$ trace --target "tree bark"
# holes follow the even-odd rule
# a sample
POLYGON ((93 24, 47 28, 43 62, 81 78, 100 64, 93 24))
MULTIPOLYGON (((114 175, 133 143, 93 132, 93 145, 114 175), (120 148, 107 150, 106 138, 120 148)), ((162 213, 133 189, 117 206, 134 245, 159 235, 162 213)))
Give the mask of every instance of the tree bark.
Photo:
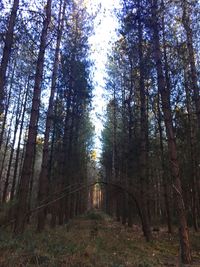
POLYGON ((14 0, 14 1, 11 13, 8 24, 8 27, 5 38, 5 42, 0 68, 0 115, 3 114, 4 110, 5 90, 6 77, 6 73, 10 57, 11 53, 11 50, 13 42, 14 29, 17 13, 17 12, 19 5, 19 0, 14 0))

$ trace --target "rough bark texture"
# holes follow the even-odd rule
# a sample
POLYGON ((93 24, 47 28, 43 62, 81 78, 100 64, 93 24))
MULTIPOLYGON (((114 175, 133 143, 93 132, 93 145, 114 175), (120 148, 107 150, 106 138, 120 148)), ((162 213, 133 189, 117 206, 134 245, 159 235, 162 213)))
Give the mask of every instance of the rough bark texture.
POLYGON ((176 145, 174 132, 172 119, 172 115, 170 101, 170 93, 167 89, 163 73, 162 55, 160 46, 160 42, 157 13, 158 9, 158 5, 157 0, 154 0, 152 7, 152 25, 153 33, 154 57, 156 65, 158 86, 158 89, 161 96, 162 106, 163 113, 166 130, 168 141, 168 145, 171 163, 171 169, 173 177, 173 186, 175 193, 176 200, 177 206, 177 213, 179 221, 180 229, 179 234, 180 240, 181 254, 182 262, 186 264, 191 263, 191 253, 190 249, 188 228, 187 223, 186 216, 185 207, 182 195, 182 190, 180 172, 179 164, 177 156, 177 149, 176 145))
POLYGON ((34 153, 36 144, 37 130, 37 126, 39 114, 41 87, 42 77, 43 73, 44 57, 46 45, 48 28, 51 18, 51 0, 47 0, 46 15, 44 22, 41 36, 40 47, 37 62, 36 69, 34 89, 32 105, 30 121, 29 126, 28 137, 27 141, 24 161, 23 165, 21 178, 19 187, 18 198, 18 205, 19 209, 16 215, 16 219, 14 229, 15 234, 18 234, 24 231, 25 224, 26 220, 26 216, 28 205, 28 192, 29 186, 32 170, 32 165, 34 158, 34 153))

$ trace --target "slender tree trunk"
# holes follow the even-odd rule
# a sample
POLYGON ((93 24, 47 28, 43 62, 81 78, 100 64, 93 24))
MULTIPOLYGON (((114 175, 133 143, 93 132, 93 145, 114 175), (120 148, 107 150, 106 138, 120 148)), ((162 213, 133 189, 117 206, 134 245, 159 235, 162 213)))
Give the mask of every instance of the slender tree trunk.
POLYGON ((19 117, 21 113, 22 107, 22 103, 20 108, 20 96, 21 92, 20 91, 18 98, 18 100, 16 112, 15 114, 16 118, 14 130, 14 134, 13 139, 11 146, 11 150, 9 160, 7 172, 6 177, 6 179, 3 192, 2 202, 5 202, 6 200, 7 192, 9 184, 9 181, 11 169, 13 159, 14 151, 15 151, 14 147, 15 145, 17 132, 19 124, 19 117))
POLYGON ((31 209, 32 195, 33 191, 34 175, 34 169, 36 157, 36 146, 35 148, 34 155, 32 165, 32 171, 30 179, 30 183, 28 192, 27 211, 28 214, 26 218, 26 222, 29 223, 30 223, 30 216, 31 214, 29 212, 31 209))
MULTIPOLYGON (((72 152, 78 150, 76 149, 77 143, 74 141, 78 139, 78 130, 79 130, 76 124, 75 125, 76 121, 75 119, 77 114, 76 113, 76 92, 74 92, 72 102, 71 118, 71 122, 68 126, 70 130, 69 131, 68 141, 66 138, 67 145, 65 149, 66 156, 67 162, 68 170, 67 170, 65 165, 65 177, 63 176, 64 181, 63 179, 64 186, 72 184, 74 180, 75 181, 78 187, 78 182, 73 172, 72 173, 73 167, 73 159, 72 152)), ((76 192, 64 198, 63 201, 64 214, 68 214, 66 213, 69 212, 69 217, 72 218, 75 216, 76 192), (69 200, 71 212, 70 209, 68 212, 68 205, 65 204, 68 203, 69 200)))
POLYGON ((12 90, 13 88, 14 77, 16 65, 16 61, 15 60, 14 64, 10 80, 9 91, 6 105, 5 110, 5 114, 3 119, 2 128, 1 126, 0 141, 0 149, 1 151, 1 147, 3 142, 3 138, 5 130, 5 127, 7 119, 8 112, 10 104, 12 90))
MULTIPOLYGON (((59 19, 58 26, 57 35, 57 39, 55 55, 53 69, 51 84, 51 92, 47 114, 46 126, 45 130, 44 141, 43 150, 42 165, 40 174, 39 179, 39 188, 38 199, 39 203, 44 199, 47 194, 48 188, 48 173, 49 151, 49 140, 52 123, 53 110, 54 98, 56 87, 56 81, 57 75, 60 46, 63 28, 64 23, 64 19, 66 4, 66 0, 64 1, 64 5, 62 8, 62 0, 60 3, 59 19)), ((38 221, 37 230, 41 232, 44 228, 45 222, 45 211, 42 209, 38 214, 38 221)))
MULTIPOLYGON (((3 178, 3 173, 5 166, 4 167, 5 163, 6 157, 8 151, 10 138, 12 129, 12 123, 14 116, 14 111, 12 112, 12 116, 10 120, 10 123, 7 135, 7 138, 4 151, 3 156, 2 165, 1 163, 0 178, 0 183, 1 185, 2 176, 3 178)), ((15 106, 14 108, 13 110, 15 110, 15 106)))
POLYGON ((192 186, 192 212, 193 224, 195 231, 198 231, 198 214, 197 203, 198 199, 197 192, 197 187, 198 167, 198 163, 196 157, 195 149, 196 145, 195 139, 194 122, 192 114, 191 104, 190 91, 189 87, 187 74, 186 69, 184 74, 186 97, 186 102, 188 117, 189 134, 190 150, 191 171, 192 181, 191 180, 192 186))
POLYGON ((193 93, 195 106, 197 118, 198 120, 198 128, 200 132, 200 92, 198 84, 197 71, 195 63, 195 56, 193 44, 193 33, 191 27, 191 23, 189 15, 188 5, 187 0, 182 0, 182 6, 183 14, 182 19, 183 25, 185 29, 187 38, 187 45, 189 57, 190 68, 193 93))
POLYGON ((187 40, 188 59, 186 63, 190 66, 190 70, 191 71, 187 70, 189 77, 185 73, 186 83, 186 87, 185 85, 186 92, 188 115, 188 119, 190 130, 190 148, 192 175, 192 204, 193 224, 196 231, 198 230, 197 215, 197 203, 198 197, 197 199, 199 185, 198 180, 199 176, 198 171, 198 164, 197 159, 200 153, 196 151, 195 147, 198 147, 195 141, 195 135, 196 135, 196 138, 199 138, 200 130, 200 89, 198 85, 198 79, 197 70, 195 62, 195 53, 193 45, 193 33, 191 25, 190 13, 189 6, 186 0, 182 0, 182 8, 183 12, 182 19, 183 25, 186 32, 187 40), (192 115, 192 109, 190 105, 191 100, 190 97, 190 93, 189 84, 186 80, 190 80, 190 85, 192 90, 195 109, 197 119, 198 133, 196 134, 195 133, 194 120, 195 120, 192 115))
POLYGON ((32 107, 30 121, 29 125, 28 140, 27 140, 25 156, 23 166, 21 179, 20 184, 18 198, 18 211, 16 215, 16 219, 14 229, 14 234, 19 234, 24 231, 25 224, 26 220, 26 216, 28 205, 28 191, 32 170, 32 166, 34 158, 34 153, 36 144, 37 130, 37 126, 39 114, 41 87, 42 77, 43 73, 44 57, 46 46, 48 28, 51 18, 51 0, 47 0, 46 13, 46 17, 44 21, 43 26, 41 37, 40 46, 37 63, 36 67, 35 82, 34 87, 32 107))
MULTIPOLYGON (((58 99, 55 100, 54 109, 54 113, 53 128, 53 132, 52 136, 50 153, 49 162, 49 176, 51 180, 50 194, 53 194, 59 190, 59 184, 57 180, 57 173, 55 175, 53 171, 55 169, 53 164, 59 154, 59 145, 58 147, 54 146, 56 145, 56 125, 57 111, 57 107, 58 99)), ((58 207, 58 202, 51 204, 51 220, 50 224, 51 228, 55 228, 57 219, 58 212, 57 212, 59 208, 58 207)), ((55 170, 57 171, 57 169, 55 170)))
MULTIPOLYGON (((133 133, 132 129, 133 125, 133 112, 131 104, 132 104, 133 90, 133 60, 129 54, 130 72, 130 83, 129 94, 127 102, 128 106, 128 156, 127 163, 128 179, 127 183, 130 188, 132 188, 133 184, 132 176, 131 172, 132 168, 132 139, 133 133)), ((133 208, 132 201, 130 195, 127 196, 128 203, 127 204, 128 212, 127 216, 128 214, 127 222, 128 220, 128 226, 131 227, 133 226, 133 208)))
MULTIPOLYGON (((113 99, 112 112, 113 118, 112 125, 113 123, 112 132, 112 181, 116 183, 117 182, 116 171, 116 165, 117 147, 116 137, 117 123, 117 114, 116 110, 117 106, 116 93, 116 89, 114 84, 113 93, 113 99)), ((117 217, 118 221, 119 219, 119 212, 118 214, 119 206, 118 208, 119 202, 119 196, 117 193, 115 200, 115 213, 117 217)), ((113 193, 115 193, 114 191, 113 193)))
POLYGON ((116 181, 116 122, 117 124, 116 117, 116 94, 115 89, 114 87, 113 100, 113 125, 112 142, 112 178, 113 182, 116 181))
MULTIPOLYGON (((121 91, 122 99, 122 119, 123 125, 122 127, 123 131, 122 142, 121 146, 120 151, 122 151, 122 155, 124 155, 127 148, 126 149, 124 145, 126 138, 125 134, 126 132, 126 120, 125 95, 125 88, 126 87, 122 86, 122 93, 121 91)), ((121 209, 122 224, 125 225, 127 221, 127 206, 128 200, 127 202, 128 197, 126 192, 122 192, 122 211, 121 209)), ((125 157, 123 157, 121 161, 121 171, 122 175, 121 180, 121 184, 125 186, 126 189, 127 187, 127 177, 126 172, 127 158, 125 157)), ((122 81, 121 82, 122 84, 122 81)))
MULTIPOLYGON (((160 108, 160 96, 158 91, 158 126, 159 130, 160 146, 161 155, 162 173, 162 178, 164 190, 164 195, 166 211, 167 218, 168 232, 171 233, 172 233, 172 227, 171 216, 169 199, 168 192, 168 183, 167 178, 165 161, 164 156, 163 134, 162 123, 162 116, 160 108)), ((164 13, 162 16, 162 32, 163 42, 164 62, 164 66, 166 85, 167 91, 170 92, 171 90, 170 78, 169 73, 169 69, 167 56, 166 43, 165 32, 165 28, 164 13)), ((163 9, 164 7, 164 2, 162 1, 163 9)))
POLYGON ((4 110, 5 90, 6 77, 6 73, 10 57, 11 53, 12 43, 13 45, 13 40, 14 28, 17 15, 17 11, 19 6, 19 0, 14 0, 12 9, 8 24, 8 27, 5 38, 5 42, 0 68, 0 114, 3 114, 4 110))
POLYGON ((158 114, 158 127, 159 131, 160 147, 161 159, 162 171, 161 178, 163 183, 164 191, 164 197, 166 213, 167 219, 168 233, 172 233, 173 231, 172 226, 171 213, 170 208, 170 204, 168 191, 168 184, 167 177, 165 160, 164 153, 163 135, 162 122, 162 116, 160 108, 160 98, 158 93, 158 114))
POLYGON ((16 182, 17 178, 19 164, 20 148, 21 141, 22 137, 22 135, 24 124, 24 120, 26 111, 27 103, 29 88, 30 77, 28 77, 28 80, 27 85, 25 91, 26 89, 25 97, 23 105, 24 105, 22 114, 20 127, 19 134, 18 143, 16 153, 16 155, 14 169, 13 179, 11 189, 11 195, 10 197, 12 201, 14 198, 16 186, 16 182))
MULTIPOLYGON (((60 166, 59 175, 60 179, 59 183, 60 190, 68 184, 69 186, 69 180, 67 181, 68 176, 70 171, 69 160, 71 155, 71 151, 72 141, 69 136, 70 135, 69 131, 69 127, 71 132, 73 128, 73 122, 70 128, 69 126, 70 116, 70 110, 73 109, 73 103, 74 99, 73 90, 73 70, 71 70, 71 75, 69 83, 69 90, 67 98, 67 106, 64 124, 64 134, 61 147, 60 159, 59 166, 60 166)), ((67 213, 64 211, 65 205, 65 199, 61 199, 59 202, 58 216, 59 218, 59 224, 62 225, 64 221, 64 215, 67 213)), ((69 199, 69 201, 71 201, 72 195, 66 197, 70 198, 69 199)))
POLYGON ((144 74, 145 67, 144 63, 143 52, 143 27, 141 21, 141 10, 140 1, 137 1, 138 9, 138 34, 139 40, 138 44, 139 56, 139 65, 140 77, 139 81, 140 89, 140 172, 141 194, 141 202, 143 222, 142 228, 143 228, 144 235, 147 241, 151 241, 151 233, 150 224, 148 216, 147 199, 147 185, 146 181, 148 180, 148 153, 147 149, 148 143, 148 128, 147 105, 147 99, 144 80, 145 79, 144 74))
POLYGON ((25 133, 23 139, 23 146, 20 160, 19 165, 19 171, 17 184, 16 189, 16 196, 18 196, 20 184, 21 179, 23 166, 25 155, 26 149, 27 139, 28 127, 29 129, 28 125, 28 123, 25 128, 25 133))
POLYGON ((176 201, 177 205, 177 213, 179 221, 180 228, 179 235, 180 237, 181 255, 182 262, 185 264, 191 264, 191 253, 190 249, 188 228, 187 224, 185 207, 183 198, 179 164, 177 156, 177 150, 174 132, 173 126, 172 115, 170 100, 170 93, 167 89, 163 73, 162 55, 160 45, 160 40, 159 33, 157 11, 158 13, 158 5, 157 0, 153 0, 152 11, 152 21, 153 37, 154 53, 154 57, 156 65, 157 75, 158 89, 161 96, 162 106, 163 111, 166 130, 168 141, 169 152, 171 161, 171 169, 174 180, 173 185, 175 192, 176 201))

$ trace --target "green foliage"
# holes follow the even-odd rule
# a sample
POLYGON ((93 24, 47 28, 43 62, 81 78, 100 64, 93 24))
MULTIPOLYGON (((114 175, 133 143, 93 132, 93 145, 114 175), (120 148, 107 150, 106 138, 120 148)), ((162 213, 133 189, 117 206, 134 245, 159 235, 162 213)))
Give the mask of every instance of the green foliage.
POLYGON ((90 211, 86 214, 85 218, 91 220, 102 221, 103 219, 103 217, 101 213, 93 212, 94 211, 90 211))

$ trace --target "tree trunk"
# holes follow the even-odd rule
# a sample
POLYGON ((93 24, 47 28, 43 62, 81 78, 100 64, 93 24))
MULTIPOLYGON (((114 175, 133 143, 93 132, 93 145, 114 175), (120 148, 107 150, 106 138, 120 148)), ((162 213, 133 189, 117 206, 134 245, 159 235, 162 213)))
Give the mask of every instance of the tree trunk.
POLYGON ((6 75, 7 68, 9 61, 11 53, 11 50, 13 42, 13 37, 14 29, 17 13, 17 12, 19 5, 19 0, 14 0, 14 1, 11 13, 8 24, 8 27, 5 38, 5 42, 0 68, 0 115, 3 114, 4 110, 5 91, 6 75))
POLYGON ((171 213, 170 209, 170 205, 168 189, 168 184, 167 177, 165 160, 164 155, 164 151, 163 136, 162 121, 162 117, 160 107, 160 98, 158 93, 158 127, 159 131, 160 147, 161 158, 162 172, 161 179, 163 183, 164 191, 164 197, 166 213, 167 219, 168 233, 172 234, 173 231, 172 226, 171 213))
POLYGON ((24 124, 25 113, 26 111, 27 103, 29 88, 30 77, 28 77, 27 86, 26 84, 25 91, 26 89, 25 97, 23 105, 24 105, 22 114, 20 127, 19 134, 18 143, 16 153, 15 163, 14 170, 13 179, 11 189, 11 195, 10 197, 12 201, 14 198, 16 186, 16 182, 17 178, 19 164, 20 148, 21 141, 22 137, 23 128, 24 124))
POLYGON ((198 230, 197 215, 197 197, 198 189, 199 185, 197 181, 199 176, 198 171, 198 163, 197 159, 199 155, 199 152, 195 151, 197 146, 195 139, 199 138, 200 130, 200 99, 198 81, 197 69, 195 63, 195 53, 193 45, 193 34, 191 26, 191 22, 189 14, 190 12, 188 4, 186 0, 182 0, 182 8, 183 12, 182 19, 183 25, 186 32, 187 40, 188 59, 185 63, 191 68, 186 70, 185 77, 185 82, 186 98, 188 114, 188 119, 190 131, 190 150, 192 174, 192 208, 193 224, 196 231, 198 230), (198 130, 197 135, 195 132, 194 122, 195 120, 194 116, 192 116, 193 111, 190 103, 192 103, 193 98, 196 113, 198 130), (190 88, 191 86, 193 96, 190 100, 190 88), (187 75, 188 72, 189 78, 187 75))
MULTIPOLYGON (((48 108, 47 115, 46 125, 44 139, 43 151, 42 164, 41 170, 39 178, 39 186, 38 199, 39 203, 44 199, 47 194, 48 188, 48 173, 49 151, 49 140, 52 123, 53 110, 54 98, 56 88, 57 70, 58 70, 59 56, 60 46, 63 28, 64 22, 64 17, 66 5, 66 0, 64 1, 64 5, 62 8, 62 2, 61 0, 60 6, 59 17, 57 35, 57 39, 55 55, 53 68, 51 84, 51 91, 48 108)), ((42 208, 38 214, 38 219, 37 230, 41 232, 44 228, 45 224, 45 212, 42 208)))
POLYGON ((7 117, 10 104, 12 90, 13 88, 14 77, 16 65, 16 60, 15 60, 11 76, 10 80, 9 91, 7 100, 5 110, 5 114, 3 118, 3 121, 1 129, 0 138, 0 151, 1 149, 1 148, 3 141, 4 134, 6 122, 7 121, 7 117))
POLYGON ((190 153, 191 173, 192 179, 191 184, 192 190, 191 194, 192 196, 192 214, 193 224, 195 231, 198 231, 198 216, 197 201, 198 203, 197 188, 198 166, 198 162, 196 158, 195 148, 197 145, 195 140, 194 121, 194 116, 192 116, 192 112, 190 95, 190 91, 189 87, 187 73, 185 69, 184 78, 185 82, 186 100, 186 104, 188 116, 189 135, 190 149, 190 153))
MULTIPOLYGON (((60 167, 59 172, 59 180, 60 178, 59 184, 60 190, 67 185, 69 185, 69 179, 67 182, 67 177, 69 173, 70 170, 69 161, 71 154, 72 141, 72 137, 73 123, 70 124, 72 125, 69 125, 71 109, 73 109, 73 104, 74 99, 73 90, 73 70, 71 70, 71 76, 69 82, 69 86, 67 98, 67 105, 66 114, 64 120, 64 133, 62 141, 61 148, 59 166, 60 167), (70 128, 70 133, 69 131, 70 128)), ((60 226, 64 221, 64 216, 66 213, 64 209, 65 209, 65 200, 64 198, 59 201, 59 207, 58 212, 59 222, 60 226)), ((69 196, 70 200, 72 196, 69 196)), ((72 121, 73 121, 73 117, 72 116, 72 121)), ((75 60, 74 58, 72 61, 75 60)))
POLYGON ((200 99, 199 90, 200 92, 198 85, 197 71, 195 63, 195 56, 193 44, 193 33, 191 27, 191 22, 190 20, 188 7, 187 0, 182 0, 182 8, 183 12, 182 19, 183 25, 186 32, 187 40, 187 45, 189 57, 190 68, 193 93, 196 112, 197 117, 198 121, 198 128, 200 132, 200 99))
MULTIPOLYGON (((160 108, 160 96, 158 91, 158 126, 159 130, 160 146, 161 155, 162 173, 162 178, 164 190, 164 195, 166 212, 167 218, 168 232, 171 233, 172 233, 172 226, 171 215, 169 199, 168 190, 168 183, 167 179, 166 166, 164 156, 164 150, 163 137, 162 120, 162 116, 160 108)), ((166 45, 165 32, 165 28, 164 13, 162 16, 162 32, 163 42, 164 62, 164 66, 166 85, 167 91, 170 92, 171 88, 169 72, 169 68, 168 63, 166 45)), ((164 7, 164 2, 162 1, 163 9, 164 7)))
POLYGON ((182 262, 185 264, 191 264, 191 253, 190 249, 188 228, 187 223, 186 216, 185 207, 182 195, 182 190, 180 173, 179 164, 177 156, 177 150, 173 126, 171 106, 170 103, 170 93, 167 89, 163 73, 162 57, 160 45, 160 40, 159 33, 157 11, 158 13, 158 5, 157 0, 153 0, 152 11, 152 21, 153 37, 154 53, 154 57, 156 65, 158 89, 161 96, 163 115, 164 113, 164 119, 168 141, 169 152, 171 161, 171 169, 174 181, 173 183, 173 187, 175 191, 176 202, 177 206, 177 212, 179 221, 180 229, 179 233, 180 239, 181 254, 182 262))
POLYGON ((48 0, 46 8, 46 17, 44 21, 43 26, 41 37, 40 46, 37 63, 36 68, 35 80, 32 105, 30 121, 29 125, 28 140, 27 140, 25 156, 23 166, 21 179, 19 188, 18 201, 18 211, 16 215, 16 219, 14 227, 14 234, 21 234, 24 230, 26 220, 26 216, 28 205, 28 191, 32 169, 32 165, 34 158, 34 153, 36 144, 37 130, 37 126, 39 114, 41 87, 42 77, 43 73, 44 57, 46 46, 48 28, 51 18, 51 0, 48 0))
POLYGON ((144 73, 144 67, 145 69, 143 54, 143 27, 141 21, 141 8, 140 1, 137 1, 138 13, 138 34, 139 40, 138 44, 139 56, 139 66, 140 76, 139 80, 140 92, 140 160, 140 174, 141 196, 141 204, 142 210, 143 224, 142 226, 144 235, 147 241, 151 241, 151 232, 149 220, 148 216, 147 201, 147 191, 148 169, 148 153, 147 149, 148 141, 148 128, 147 105, 147 99, 145 90, 144 73))
POLYGON ((22 103, 20 108, 20 98, 21 90, 18 97, 18 100, 16 112, 15 114, 16 118, 14 130, 14 134, 13 139, 11 146, 11 150, 9 160, 7 172, 6 177, 6 179, 3 192, 2 202, 4 203, 6 200, 7 192, 9 184, 9 181, 11 169, 13 159, 14 151, 15 151, 14 147, 15 145, 17 132, 19 124, 19 118, 21 114, 22 108, 22 103))
MULTIPOLYGON (((11 134, 12 127, 12 123, 14 116, 14 111, 12 112, 12 116, 10 120, 10 123, 7 135, 7 138, 4 151, 3 156, 2 165, 1 163, 0 178, 0 183, 3 177, 3 173, 5 166, 4 167, 5 162, 8 149, 9 145, 10 138, 11 134)), ((14 108, 13 110, 15 110, 15 106, 14 108)))

